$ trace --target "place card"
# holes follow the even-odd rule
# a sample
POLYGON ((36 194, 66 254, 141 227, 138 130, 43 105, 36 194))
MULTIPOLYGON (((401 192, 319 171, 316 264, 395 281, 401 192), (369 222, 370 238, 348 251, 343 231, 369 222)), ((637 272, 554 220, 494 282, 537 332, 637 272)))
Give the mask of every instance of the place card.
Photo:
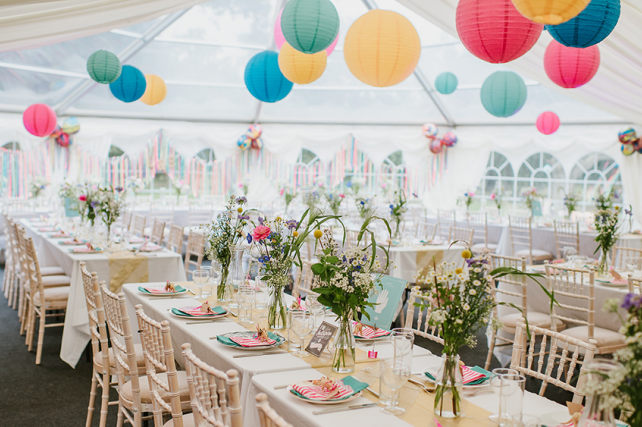
POLYGON ((330 340, 339 327, 331 324, 324 321, 319 327, 309 343, 305 350, 311 354, 319 358, 329 343, 330 340))
POLYGON ((380 329, 389 330, 396 315, 403 293, 407 286, 408 281, 401 279, 388 276, 383 276, 381 279, 382 288, 376 292, 372 292, 369 298, 369 302, 376 305, 373 307, 368 307, 364 310, 370 315, 370 320, 365 316, 361 316, 361 323, 371 326, 377 325, 380 329))

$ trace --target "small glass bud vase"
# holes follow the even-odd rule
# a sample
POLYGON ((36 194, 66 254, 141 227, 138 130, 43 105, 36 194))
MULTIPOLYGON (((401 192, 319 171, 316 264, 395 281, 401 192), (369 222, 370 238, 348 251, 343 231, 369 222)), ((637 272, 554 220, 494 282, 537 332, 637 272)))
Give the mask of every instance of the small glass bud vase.
POLYGON ((456 418, 461 416, 462 411, 461 407, 463 380, 459 361, 460 361, 459 355, 450 356, 452 355, 442 354, 442 363, 438 371, 436 379, 436 386, 434 404, 434 413, 438 416, 446 418, 456 418))
POLYGON ((332 368, 334 372, 341 373, 352 373, 355 369, 355 341, 353 333, 352 316, 343 316, 339 318, 339 325, 334 342, 334 348, 335 348, 332 368))

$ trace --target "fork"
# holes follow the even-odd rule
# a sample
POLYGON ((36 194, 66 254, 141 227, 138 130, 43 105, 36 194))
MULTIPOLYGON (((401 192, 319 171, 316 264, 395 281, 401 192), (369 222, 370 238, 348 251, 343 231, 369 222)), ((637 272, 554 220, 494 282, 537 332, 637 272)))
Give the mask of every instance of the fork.
POLYGON ((426 385, 419 381, 413 378, 409 378, 408 381, 416 385, 422 389, 424 391, 428 393, 433 393, 435 390, 435 388, 429 389, 426 385))

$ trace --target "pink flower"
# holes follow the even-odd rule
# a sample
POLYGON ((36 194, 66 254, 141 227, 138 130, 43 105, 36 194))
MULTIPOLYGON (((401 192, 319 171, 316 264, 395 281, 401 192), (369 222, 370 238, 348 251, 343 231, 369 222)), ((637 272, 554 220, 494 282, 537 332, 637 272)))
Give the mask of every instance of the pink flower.
POLYGON ((496 199, 496 195, 497 194, 493 193, 490 195, 490 198, 491 200, 495 200, 496 199))
POLYGON ((341 199, 345 198, 345 195, 343 194, 339 194, 339 196, 341 199))
POLYGON ((471 198, 475 196, 475 193, 474 192, 470 192, 469 194, 469 198, 470 196, 471 198))
POLYGON ((80 195, 79 198, 79 200, 84 202, 85 201, 87 200, 87 196, 85 195, 80 195))
POLYGON ((282 188, 279 193, 280 196, 283 196, 285 189, 286 188, 282 188))
POLYGON ((240 183, 238 184, 239 188, 243 188, 243 183, 240 183))
POLYGON ((258 225, 251 233, 252 236, 255 241, 260 241, 265 239, 269 236, 271 232, 270 228, 264 225, 258 225))
POLYGON ((382 183, 381 186, 381 188, 386 189, 387 187, 388 186, 384 183, 382 183))

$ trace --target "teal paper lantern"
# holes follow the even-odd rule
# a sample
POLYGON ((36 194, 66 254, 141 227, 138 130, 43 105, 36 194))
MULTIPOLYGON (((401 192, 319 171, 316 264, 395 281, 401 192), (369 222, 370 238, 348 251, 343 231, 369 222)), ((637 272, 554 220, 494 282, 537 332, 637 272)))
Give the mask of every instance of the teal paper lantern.
POLYGON ((95 81, 101 84, 110 84, 117 80, 121 73, 121 63, 118 57, 111 52, 103 50, 99 50, 95 52, 88 58, 86 66, 89 76, 95 81))
POLYGON ((115 97, 120 100, 127 103, 133 102, 141 98, 145 92, 147 84, 145 77, 141 71, 130 65, 124 65, 120 76, 117 80, 110 84, 110 90, 115 97))
POLYGON ((313 54, 324 50, 331 46, 338 34, 340 22, 338 12, 330 0, 290 0, 283 9, 281 20, 281 30, 286 40, 294 49, 307 54, 313 54))
POLYGON ((457 89, 458 83, 458 79, 453 73, 449 72, 445 72, 438 75, 435 81, 435 87, 437 91, 441 94, 447 95, 453 93, 457 89))
POLYGON ((620 0, 591 0, 587 7, 578 15, 572 19, 559 25, 546 25, 546 28, 554 39, 563 45, 569 47, 584 48, 592 46, 604 40, 613 30, 617 24, 620 16, 620 0))
POLYGON ((509 71, 497 71, 489 76, 483 83, 480 94, 483 107, 491 114, 497 117, 509 117, 517 113, 524 106, 527 96, 527 88, 522 78, 516 73, 509 71))
POLYGON ((273 103, 281 100, 289 94, 293 87, 293 83, 284 77, 280 69, 278 62, 278 53, 271 51, 263 51, 252 57, 246 66, 245 71, 244 78, 246 86, 251 94, 260 101, 269 103, 273 103))

